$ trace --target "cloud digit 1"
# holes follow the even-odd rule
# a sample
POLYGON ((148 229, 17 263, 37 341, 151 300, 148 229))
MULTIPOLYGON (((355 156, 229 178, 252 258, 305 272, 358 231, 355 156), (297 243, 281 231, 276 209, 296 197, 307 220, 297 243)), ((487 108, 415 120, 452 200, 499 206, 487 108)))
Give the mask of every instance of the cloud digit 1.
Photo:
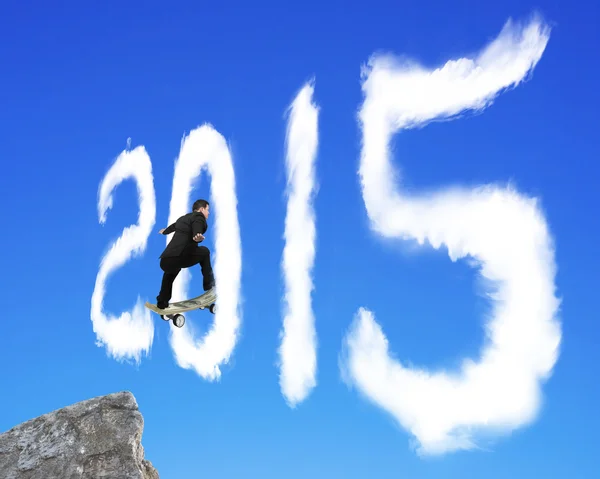
POLYGON ((343 376, 370 400, 385 410, 417 438, 419 453, 434 454, 477 447, 475 433, 500 433, 521 427, 535 419, 540 403, 540 383, 550 375, 558 357, 561 333, 557 315, 559 301, 554 295, 555 269, 553 243, 543 214, 534 199, 527 198, 510 188, 484 186, 472 189, 450 188, 433 193, 412 196, 396 189, 394 172, 390 163, 389 141, 394 131, 423 126, 432 120, 447 119, 469 110, 482 110, 491 104, 500 91, 520 84, 540 60, 549 39, 549 28, 535 16, 528 24, 518 28, 509 20, 498 37, 474 59, 462 58, 434 70, 407 63, 401 64, 390 57, 373 57, 363 83, 365 99, 360 112, 363 140, 360 163, 363 196, 372 229, 383 236, 427 241, 435 248, 446 246, 452 261, 469 255, 477 262, 484 282, 497 288, 488 293, 493 302, 493 314, 486 328, 487 337, 478 362, 466 358, 459 372, 447 373, 407 367, 390 357, 387 339, 371 311, 360 307, 345 339, 341 365, 343 376))
MULTIPOLYGON (((209 125, 204 125, 194 130, 183 140, 179 157, 175 165, 168 225, 190 211, 190 195, 192 186, 205 168, 210 174, 211 212, 215 217, 213 229, 210 224, 207 235, 214 231, 216 252, 210 252, 215 276, 217 296, 217 310, 212 327, 200 342, 195 340, 192 323, 188 321, 184 328, 171 327, 170 341, 178 364, 184 368, 192 368, 202 377, 211 380, 219 379, 221 373, 219 365, 228 361, 237 341, 240 322, 241 243, 238 218, 234 168, 228 147, 223 136, 209 125)), ((202 293, 202 291, 189 295, 187 287, 190 277, 190 268, 181 270, 173 285, 172 302, 182 300, 202 293)), ((201 270, 199 265, 192 269, 201 276, 201 270)))
POLYGON ((304 400, 316 383, 316 337, 313 313, 311 306, 311 293, 313 286, 310 273, 314 262, 316 232, 313 207, 310 203, 314 188, 315 165, 318 142, 318 109, 312 102, 314 86, 311 81, 302 88, 289 108, 290 116, 288 122, 286 144, 287 149, 286 160, 288 204, 285 226, 285 244, 282 261, 282 270, 285 282, 285 292, 283 312, 284 318, 279 351, 280 361, 280 386, 287 403, 293 406, 304 400))
POLYGON ((101 182, 98 193, 98 212, 100 224, 105 224, 107 210, 112 208, 113 202, 112 194, 115 188, 126 179, 132 178, 136 183, 140 205, 138 224, 125 228, 121 236, 112 244, 110 249, 101 261, 91 301, 91 318, 98 345, 105 345, 110 355, 117 359, 133 358, 139 364, 141 352, 148 352, 153 342, 154 326, 150 311, 145 308, 139 296, 133 311, 123 312, 119 318, 107 317, 103 311, 103 300, 105 293, 107 276, 131 259, 132 255, 140 256, 144 253, 150 233, 155 223, 156 205, 151 161, 144 148, 140 146, 132 151, 123 151, 118 157, 101 182))

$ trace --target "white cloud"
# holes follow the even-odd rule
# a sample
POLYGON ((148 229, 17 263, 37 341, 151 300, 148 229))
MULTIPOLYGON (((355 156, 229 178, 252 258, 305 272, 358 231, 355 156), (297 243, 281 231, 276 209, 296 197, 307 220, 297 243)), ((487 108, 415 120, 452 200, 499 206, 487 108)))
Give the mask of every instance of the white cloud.
POLYGON ((428 371, 404 366, 390 356, 387 340, 373 313, 364 308, 360 308, 346 337, 341 362, 342 374, 368 398, 389 413, 418 439, 420 453, 435 454, 476 447, 476 434, 504 433, 532 422, 540 409, 540 383, 550 375, 558 357, 561 333, 557 315, 559 302, 555 296, 553 242, 536 200, 527 198, 512 189, 489 186, 469 190, 457 187, 420 195, 410 195, 396 190, 397 176, 390 162, 388 142, 395 131, 424 125, 430 121, 488 107, 501 90, 519 85, 541 58, 549 38, 549 28, 537 17, 521 27, 509 21, 499 36, 474 59, 462 58, 430 71, 416 64, 401 63, 390 57, 373 57, 363 85, 365 100, 360 113, 363 135, 360 170, 364 198, 372 228, 382 236, 427 241, 435 248, 446 246, 452 261, 469 255, 479 264, 482 280, 498 289, 488 291, 494 310, 486 327, 486 341, 477 362, 466 358, 459 372, 428 371))
POLYGON ((134 256, 140 257, 145 251, 148 237, 155 223, 156 207, 151 160, 142 146, 130 151, 125 151, 120 154, 104 178, 99 188, 98 197, 98 211, 100 224, 105 224, 107 210, 113 207, 113 191, 124 180, 132 178, 136 183, 140 205, 138 223, 125 228, 121 236, 112 244, 110 249, 102 259, 96 281, 91 303, 91 318, 99 347, 105 345, 109 354, 117 359, 133 358, 139 364, 141 353, 149 351, 153 341, 154 329, 150 311, 145 308, 139 296, 133 310, 124 312, 117 318, 112 315, 106 315, 103 311, 103 300, 108 276, 117 269, 122 266, 134 256))
POLYGON ((315 226, 314 211, 311 202, 315 187, 315 165, 318 142, 318 109, 312 102, 314 87, 311 81, 302 88, 291 105, 287 133, 287 147, 286 164, 288 183, 288 205, 284 236, 286 241, 283 253, 282 268, 285 281, 284 316, 279 352, 280 358, 280 385, 284 396, 292 407, 305 399, 316 383, 316 337, 313 312, 311 305, 311 292, 313 288, 311 273, 315 255, 315 226))
MULTIPOLYGON (((189 212, 194 199, 190 198, 192 186, 203 170, 207 169, 210 174, 210 207, 209 228, 205 236, 214 235, 215 251, 211 251, 211 260, 215 276, 217 295, 217 313, 213 316, 206 310, 192 312, 202 315, 202 322, 214 319, 213 325, 200 341, 194 338, 194 323, 189 319, 192 313, 188 313, 184 328, 176 328, 172 324, 170 341, 178 364, 184 368, 192 368, 202 377, 213 381, 221 376, 219 365, 228 362, 237 341, 242 316, 239 310, 241 269, 241 244, 238 218, 234 168, 228 147, 223 137, 209 125, 204 125, 192 131, 182 142, 181 151, 175 166, 168 224, 175 222, 177 218, 189 212)), ((172 302, 203 294, 201 270, 199 266, 181 270, 173 285, 172 302), (192 291, 188 293, 188 284, 191 276, 190 269, 198 276, 192 291)), ((206 198, 207 194, 198 194, 197 198, 206 198)))

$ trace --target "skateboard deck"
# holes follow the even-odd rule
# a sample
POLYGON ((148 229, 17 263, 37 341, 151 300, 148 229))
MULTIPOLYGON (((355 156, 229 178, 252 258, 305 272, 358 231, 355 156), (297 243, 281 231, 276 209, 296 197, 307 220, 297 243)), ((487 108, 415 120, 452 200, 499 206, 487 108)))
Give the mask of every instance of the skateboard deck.
POLYGON ((185 321, 184 315, 179 313, 190 311, 197 309, 204 309, 208 306, 210 313, 215 314, 216 310, 216 292, 214 287, 201 295, 190 299, 171 303, 167 308, 162 309, 158 308, 156 304, 146 302, 145 306, 152 311, 161 316, 162 319, 167 320, 173 320, 174 325, 178 327, 182 327, 185 321))

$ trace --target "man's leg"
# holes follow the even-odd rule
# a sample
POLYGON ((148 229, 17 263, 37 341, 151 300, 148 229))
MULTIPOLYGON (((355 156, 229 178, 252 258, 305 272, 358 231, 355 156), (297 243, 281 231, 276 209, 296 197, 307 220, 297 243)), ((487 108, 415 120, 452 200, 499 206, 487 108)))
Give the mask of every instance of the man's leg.
POLYGON ((212 268, 210 260, 210 252, 208 248, 203 245, 193 249, 193 254, 185 257, 181 264, 181 267, 186 268, 198 264, 200 265, 203 278, 203 288, 205 292, 215 286, 214 274, 212 268))
POLYGON ((161 289, 157 297, 157 307, 161 309, 168 307, 172 294, 172 286, 174 281, 181 270, 176 263, 176 258, 162 258, 160 264, 161 269, 164 271, 161 285, 161 289))
POLYGON ((204 246, 200 246, 196 249, 198 250, 199 262, 203 276, 203 289, 206 291, 214 287, 215 283, 214 275, 210 259, 210 250, 204 246))

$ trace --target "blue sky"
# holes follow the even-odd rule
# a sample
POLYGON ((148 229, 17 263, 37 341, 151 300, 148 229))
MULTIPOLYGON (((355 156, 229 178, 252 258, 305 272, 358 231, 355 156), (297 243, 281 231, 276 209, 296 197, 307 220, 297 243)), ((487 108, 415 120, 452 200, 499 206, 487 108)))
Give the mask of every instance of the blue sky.
MULTIPOLYGON (((6 1, 0 16, 1 109, 3 256, 4 319, 0 339, 1 385, 0 430, 80 400, 122 390, 133 391, 145 419, 144 450, 163 478, 222 477, 409 477, 590 477, 600 464, 593 445, 599 426, 597 293, 600 231, 597 218, 600 143, 595 120, 598 107, 596 44, 599 7, 591 2, 382 2, 287 5, 280 3, 129 2, 102 6, 6 1), (138 194, 131 178, 116 185, 104 225, 98 221, 99 187, 120 153, 143 146, 151 163, 149 207, 142 216, 148 234, 144 251, 108 274, 103 313, 118 317, 140 301, 155 300, 162 274, 157 262, 166 240, 157 233, 197 198, 214 199, 205 243, 211 250, 224 302, 217 316, 199 311, 188 313, 186 326, 171 338, 171 326, 143 309, 133 336, 150 347, 137 361, 113 358, 94 332, 92 301, 101 260, 124 229, 138 220, 138 194), (291 408, 280 385, 280 353, 285 283, 282 265, 287 208, 286 128, 296 118, 290 159, 300 166, 291 186, 299 188, 298 215, 291 220, 290 288, 296 293, 287 380, 302 400, 291 408), (484 326, 495 317, 488 286, 467 257, 451 262, 446 246, 437 249, 395 236, 431 235, 485 261, 492 278, 502 280, 497 360, 470 382, 460 382, 464 359, 478 362, 488 342, 484 326), (212 194, 206 170, 195 180, 185 165, 182 178, 193 180, 190 197, 176 187, 176 211, 170 211, 174 169, 184 136, 208 122, 215 131, 199 130, 218 143, 210 152, 203 141, 189 144, 188 160, 207 157, 227 186, 212 194), (200 340, 216 318, 222 328, 214 352, 231 356, 215 382, 176 362, 186 338, 200 340), (387 53, 422 64, 421 72, 375 69, 363 92, 361 70, 376 53, 387 53), (480 71, 462 62, 464 78, 447 68, 431 78, 429 72, 461 58, 474 59, 497 38, 510 17, 516 32, 479 62, 480 71), (452 373, 461 387, 416 380, 409 368, 452 373), (382 153, 386 126, 391 132, 391 163, 399 175, 390 183, 382 153), (537 11, 543 23, 519 49, 519 28, 532 22, 537 11), (508 423, 512 431, 482 428, 470 437, 468 427, 487 418, 489 426, 508 423), (313 314, 316 339, 315 386, 311 385, 311 320, 313 314), (311 260, 310 208, 314 209, 314 264, 311 260), (463 113, 458 119, 426 123, 438 115, 463 113), (393 130, 408 118, 418 124, 416 129, 393 130), (302 200, 314 185, 312 208, 302 200), (285 113, 306 84, 292 115, 285 113), (468 109, 480 101, 486 106, 474 114, 468 109), (468 191, 489 184, 497 190, 468 191), (464 442, 451 439, 454 426, 464 442), (380 347, 386 337, 391 358, 380 347), (359 170, 366 174, 364 197, 359 170), (362 307, 375 317, 357 315, 362 307), (537 207, 522 199, 537 197, 537 207)), ((185 293, 201 293, 201 270, 193 268, 185 293)), ((103 338, 130 346, 119 330, 103 338)), ((205 356, 196 365, 213 365, 205 356)))

